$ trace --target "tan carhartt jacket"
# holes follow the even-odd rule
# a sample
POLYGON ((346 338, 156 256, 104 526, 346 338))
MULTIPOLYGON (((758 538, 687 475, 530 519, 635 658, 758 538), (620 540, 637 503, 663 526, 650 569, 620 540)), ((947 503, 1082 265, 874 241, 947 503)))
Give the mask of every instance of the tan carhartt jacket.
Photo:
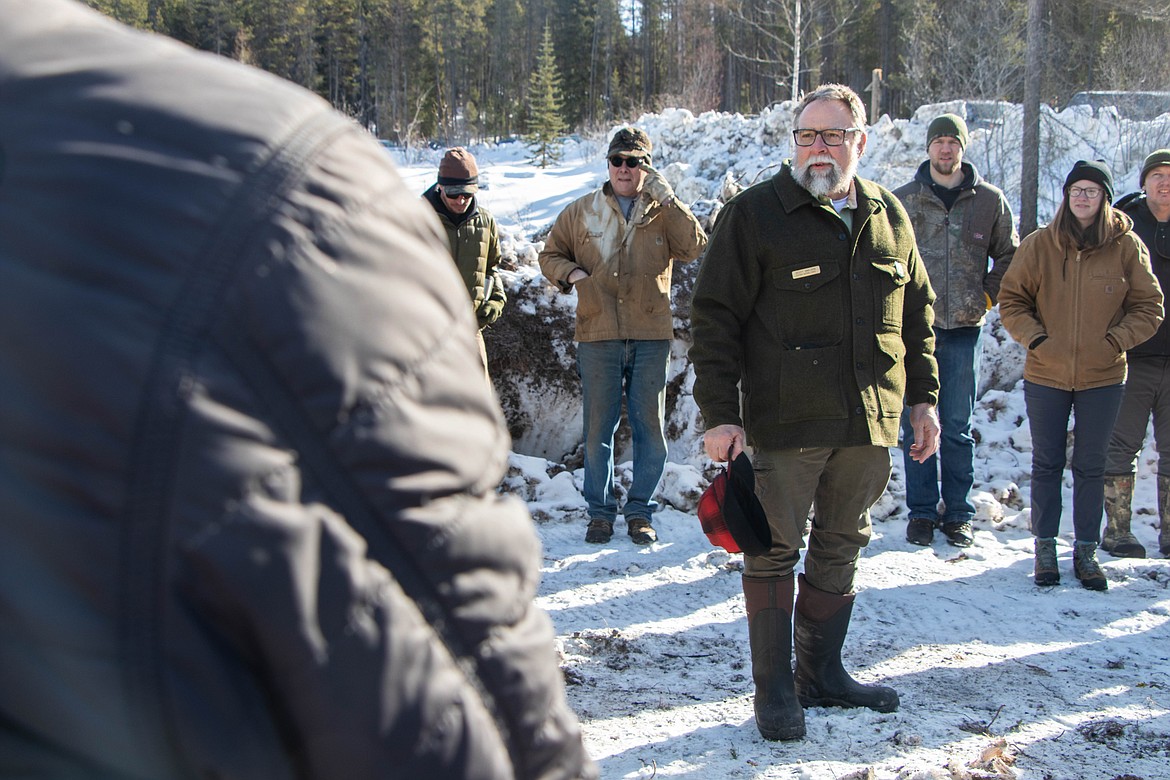
POLYGON ((672 339, 673 329, 670 295, 673 261, 688 262, 697 258, 707 244, 707 237, 694 215, 675 197, 662 204, 643 193, 635 203, 630 221, 626 222, 608 181, 603 187, 574 201, 559 215, 539 257, 542 273, 565 293, 575 286, 578 294, 575 341, 586 342, 616 339, 672 339), (589 272, 589 277, 571 286, 567 278, 577 267, 589 272))
POLYGON ((1099 249, 1081 250, 1061 237, 1056 221, 1024 238, 1001 284, 999 302, 1002 321, 1014 339, 1028 350, 1023 378, 1034 383, 1065 390, 1082 390, 1125 382, 1127 367, 1125 351, 1151 337, 1163 319, 1163 294, 1149 263, 1148 250, 1132 230, 1132 219, 1115 209, 1112 236, 1099 249))

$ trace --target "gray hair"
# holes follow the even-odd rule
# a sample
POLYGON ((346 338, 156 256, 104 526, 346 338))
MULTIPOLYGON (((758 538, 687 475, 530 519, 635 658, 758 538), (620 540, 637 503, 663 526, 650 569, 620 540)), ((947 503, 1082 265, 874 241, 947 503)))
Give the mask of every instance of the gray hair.
POLYGON ((794 125, 798 122, 801 114, 806 107, 817 100, 836 100, 845 104, 851 113, 854 125, 863 130, 867 127, 866 114, 863 102, 856 92, 847 86, 835 83, 820 85, 814 90, 803 95, 794 113, 794 125))

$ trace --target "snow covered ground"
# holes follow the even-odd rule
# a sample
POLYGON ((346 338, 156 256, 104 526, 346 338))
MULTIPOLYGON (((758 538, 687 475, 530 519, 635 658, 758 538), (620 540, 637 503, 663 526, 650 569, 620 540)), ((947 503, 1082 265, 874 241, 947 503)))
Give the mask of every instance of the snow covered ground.
MULTIPOLYGON (((699 528, 694 505, 713 470, 700 453, 698 432, 689 424, 673 439, 656 522, 661 541, 645 549, 631 544, 620 521, 610 545, 585 544, 581 470, 518 451, 502 490, 527 501, 546 549, 540 603, 555 623, 568 693, 604 778, 722 778, 881 779, 1160 780, 1170 779, 1170 562, 1157 556, 1155 456, 1149 444, 1140 459, 1133 530, 1155 557, 1144 560, 1101 559, 1111 586, 1106 594, 1083 590, 1072 576, 1069 519, 1059 544, 1063 584, 1043 591, 1032 584, 1028 511, 1030 444, 1019 378, 1023 359, 992 316, 985 335, 983 394, 974 420, 977 438, 975 545, 960 551, 938 537, 930 549, 906 543, 901 453, 894 451, 892 484, 873 511, 874 537, 861 560, 853 622, 845 648, 845 662, 863 682, 881 681, 898 689, 903 703, 895 714, 817 708, 806 712, 808 736, 797 743, 768 743, 759 737, 752 718, 750 658, 740 581, 742 558, 710 547, 699 528)), ((780 108, 753 118, 672 110, 640 119, 656 144, 656 163, 698 213, 711 211, 728 178, 750 184, 789 154, 787 113, 780 108)), ((604 181, 603 138, 568 146, 559 166, 543 170, 527 165, 522 144, 474 149, 487 184, 480 197, 501 223, 511 289, 540 286, 534 238, 569 201, 604 181)), ((1104 158, 1112 164, 1120 193, 1134 188, 1142 155, 1170 142, 1170 114, 1152 123, 1127 123, 1112 113, 1080 110, 1047 116, 1049 165, 1041 178, 1041 219, 1049 219, 1065 173, 1078 157, 1104 158)), ((861 173, 891 187, 906 181, 923 157, 926 122, 942 110, 970 111, 963 103, 922 108, 912 121, 883 119, 872 130, 861 173)), ((1008 140, 1018 125, 1018 107, 1002 105, 995 120, 975 128, 967 157, 1016 204, 1019 148, 1008 140)), ((400 167, 409 186, 419 193, 433 182, 439 154, 427 152, 400 167)), ((677 345, 675 375, 682 374, 681 408, 689 402, 685 345, 677 345)), ((556 426, 572 429, 573 409, 546 409, 556 426)), ((574 299, 541 289, 544 305, 571 308, 574 299)), ((526 303, 505 311, 505 317, 541 316, 526 303)), ((693 402, 674 418, 694 420, 693 402)), ((1071 505, 1071 478, 1067 479, 1065 505, 1071 505)), ((628 482, 629 463, 618 469, 628 482)))

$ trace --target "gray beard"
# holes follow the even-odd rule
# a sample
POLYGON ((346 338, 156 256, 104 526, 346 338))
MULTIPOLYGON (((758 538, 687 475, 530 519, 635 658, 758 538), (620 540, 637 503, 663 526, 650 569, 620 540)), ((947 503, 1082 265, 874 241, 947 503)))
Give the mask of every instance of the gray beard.
POLYGON ((821 198, 828 197, 829 193, 847 188, 856 171, 857 164, 854 160, 843 171, 836 161, 830 158, 811 158, 803 164, 796 167, 795 172, 795 177, 798 183, 815 197, 821 198), (815 163, 828 163, 832 165, 832 171, 825 173, 818 173, 810 170, 810 166, 815 163))

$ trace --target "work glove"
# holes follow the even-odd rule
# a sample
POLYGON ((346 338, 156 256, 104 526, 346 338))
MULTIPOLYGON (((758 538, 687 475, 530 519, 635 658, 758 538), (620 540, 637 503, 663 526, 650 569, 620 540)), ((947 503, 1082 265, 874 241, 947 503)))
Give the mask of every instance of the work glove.
POLYGON ((675 197, 672 187, 662 174, 648 164, 644 164, 644 169, 647 175, 643 185, 643 190, 649 198, 661 204, 665 204, 675 197))
POLYGON ((478 327, 481 329, 494 323, 501 315, 504 305, 504 301, 495 299, 485 301, 480 304, 477 310, 478 327))

